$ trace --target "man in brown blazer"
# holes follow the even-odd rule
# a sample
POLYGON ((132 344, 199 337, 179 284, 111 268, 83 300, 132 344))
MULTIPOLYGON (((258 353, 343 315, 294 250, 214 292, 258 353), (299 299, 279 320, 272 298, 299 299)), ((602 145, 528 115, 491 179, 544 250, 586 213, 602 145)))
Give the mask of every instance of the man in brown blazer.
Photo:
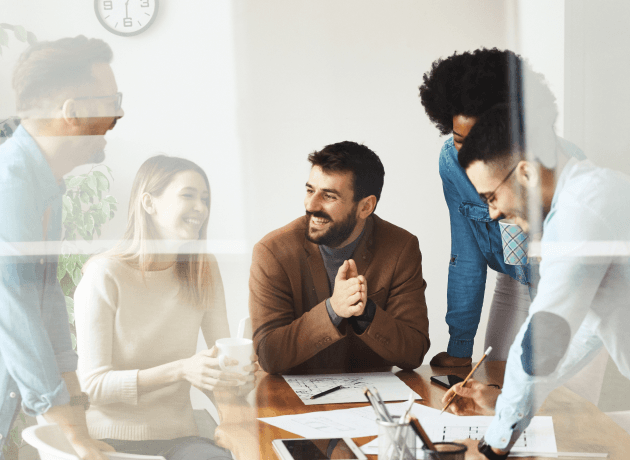
POLYGON ((312 166, 306 188, 305 206, 306 215, 267 235, 254 247, 250 278, 249 307, 253 330, 254 345, 261 367, 269 373, 307 373, 388 370, 394 365, 409 370, 420 366, 430 344, 425 296, 426 283, 422 277, 421 256, 417 237, 373 214, 381 193, 385 170, 378 156, 365 146, 348 141, 330 145, 308 156, 312 166))

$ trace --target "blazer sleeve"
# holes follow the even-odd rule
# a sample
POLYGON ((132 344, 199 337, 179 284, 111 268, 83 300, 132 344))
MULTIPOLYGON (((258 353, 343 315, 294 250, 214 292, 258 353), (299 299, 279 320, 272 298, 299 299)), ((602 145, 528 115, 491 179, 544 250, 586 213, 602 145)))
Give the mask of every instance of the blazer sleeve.
POLYGON ((404 369, 414 369, 421 365, 424 357, 430 346, 427 307, 425 297, 426 284, 422 274, 422 258, 417 237, 411 236, 396 261, 390 289, 386 299, 380 300, 380 290, 369 297, 377 304, 376 312, 371 324, 364 333, 358 336, 373 350, 380 356, 394 365, 404 369))
POLYGON ((274 254, 262 242, 254 245, 249 284, 250 292, 249 307, 253 331, 254 347, 259 359, 259 364, 268 373, 282 373, 302 363, 345 336, 332 324, 324 300, 297 318, 291 283, 291 279, 274 254))

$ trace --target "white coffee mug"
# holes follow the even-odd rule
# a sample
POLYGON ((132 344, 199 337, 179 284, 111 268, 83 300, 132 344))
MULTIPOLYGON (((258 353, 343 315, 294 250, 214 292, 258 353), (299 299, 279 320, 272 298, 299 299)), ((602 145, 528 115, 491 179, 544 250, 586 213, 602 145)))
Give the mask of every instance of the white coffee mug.
POLYGON ((242 338, 223 338, 216 341, 215 343, 219 351, 218 355, 221 369, 225 371, 246 375, 250 373, 242 368, 251 364, 251 357, 253 353, 253 340, 242 338), (229 366, 225 365, 225 359, 231 359, 239 361, 237 365, 229 366))

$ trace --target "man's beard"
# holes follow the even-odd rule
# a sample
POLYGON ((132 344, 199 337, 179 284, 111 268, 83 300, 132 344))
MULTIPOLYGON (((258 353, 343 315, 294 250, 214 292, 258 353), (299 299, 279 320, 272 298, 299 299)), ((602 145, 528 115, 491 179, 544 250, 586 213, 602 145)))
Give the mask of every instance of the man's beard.
POLYGON ((356 210, 358 205, 355 205, 348 215, 343 221, 335 222, 326 213, 319 211, 313 213, 306 211, 305 217, 307 225, 305 232, 306 237, 309 241, 319 245, 322 245, 334 248, 338 247, 349 238, 356 227, 357 223, 356 210), (311 235, 310 230, 311 216, 316 217, 324 218, 330 221, 329 228, 321 235, 317 237, 311 235))

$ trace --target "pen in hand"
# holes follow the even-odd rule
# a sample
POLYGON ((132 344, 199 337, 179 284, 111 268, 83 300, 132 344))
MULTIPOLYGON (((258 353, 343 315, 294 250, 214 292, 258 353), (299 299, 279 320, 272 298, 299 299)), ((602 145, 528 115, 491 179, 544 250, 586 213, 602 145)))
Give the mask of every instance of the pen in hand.
MULTIPOLYGON (((471 378, 475 371, 484 360, 487 356, 492 350, 492 349, 491 345, 485 352, 484 354, 477 364, 471 371, 465 379, 462 384, 462 387, 464 387, 470 378, 471 378)), ((443 408, 440 414, 440 415, 448 408, 452 401, 456 398, 457 394, 458 393, 454 393, 443 408)))
POLYGON ((311 396, 310 399, 316 399, 320 397, 324 396, 338 390, 344 388, 342 387, 344 386, 340 385, 324 391, 315 395, 311 396))

